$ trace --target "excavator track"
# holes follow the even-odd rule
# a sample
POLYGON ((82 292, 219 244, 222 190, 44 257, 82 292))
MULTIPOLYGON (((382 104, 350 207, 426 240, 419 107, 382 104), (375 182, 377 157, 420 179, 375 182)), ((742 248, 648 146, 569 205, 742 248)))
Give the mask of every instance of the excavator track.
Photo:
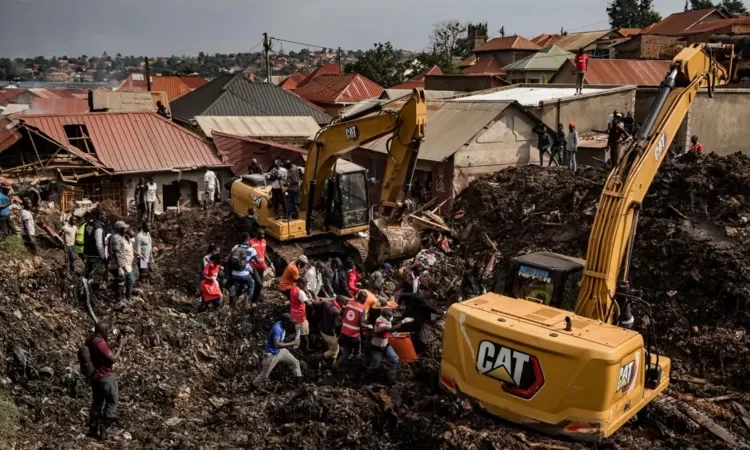
POLYGON ((302 240, 283 242, 269 239, 268 251, 267 255, 273 265, 276 274, 280 274, 289 262, 295 261, 301 255, 305 255, 311 260, 337 257, 344 261, 350 257, 354 260, 355 264, 361 264, 367 259, 369 238, 354 235, 346 237, 332 236, 318 236, 302 240))

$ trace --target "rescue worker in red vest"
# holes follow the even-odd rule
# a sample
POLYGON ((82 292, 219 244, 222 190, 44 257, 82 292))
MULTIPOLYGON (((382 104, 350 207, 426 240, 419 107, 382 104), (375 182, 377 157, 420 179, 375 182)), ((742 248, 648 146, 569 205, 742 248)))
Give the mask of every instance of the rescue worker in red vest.
POLYGON ((414 319, 410 317, 405 318, 399 323, 395 325, 392 324, 393 316, 393 311, 390 309, 383 309, 375 323, 373 338, 371 342, 372 346, 371 362, 368 368, 368 375, 374 376, 381 363, 384 355, 390 362, 390 368, 388 372, 388 380, 390 384, 395 382, 399 364, 399 358, 394 348, 390 345, 389 340, 392 331, 396 331, 404 325, 413 321, 414 319))
POLYGON ((588 66, 588 61, 589 57, 585 53, 583 48, 579 48, 577 55, 575 57, 575 65, 577 74, 576 83, 576 91, 575 95, 582 95, 582 92, 585 79, 585 74, 587 70, 588 66))
POLYGON ((361 328, 366 327, 366 314, 364 304, 363 304, 367 297, 367 293, 361 290, 355 299, 350 300, 342 312, 342 338, 341 345, 342 351, 339 357, 334 364, 334 368, 338 368, 341 364, 347 360, 352 353, 356 359, 361 361, 361 328))
POLYGON ((252 295, 252 303, 256 303, 259 301, 263 285, 263 275, 267 267, 265 259, 267 246, 264 229, 259 228, 256 233, 256 237, 250 240, 250 245, 255 251, 257 255, 257 259, 251 260, 251 265, 254 270, 252 274, 255 280, 254 291, 252 295))

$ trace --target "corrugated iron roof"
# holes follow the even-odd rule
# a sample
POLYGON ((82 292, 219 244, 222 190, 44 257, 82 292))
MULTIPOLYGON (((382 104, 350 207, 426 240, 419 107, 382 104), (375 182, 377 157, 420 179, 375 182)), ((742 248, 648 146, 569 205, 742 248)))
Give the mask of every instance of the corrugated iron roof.
MULTIPOLYGON (((450 91, 428 90, 424 90, 425 97, 428 102, 449 98, 465 94, 465 91, 450 91)), ((384 93, 381 95, 380 99, 385 100, 393 100, 411 95, 413 89, 399 89, 394 88, 390 89, 385 89, 384 93)), ((349 109, 346 113, 350 114, 353 112, 349 109)))
POLYGON ((582 32, 576 33, 571 33, 556 41, 555 44, 565 50, 574 52, 581 48, 586 49, 597 41, 610 33, 610 30, 601 30, 599 31, 582 32))
POLYGON ((18 130, 19 121, 12 119, 0 118, 0 153, 15 143, 22 137, 18 130))
POLYGON ((557 34, 542 34, 530 40, 543 48, 555 43, 559 40, 566 36, 565 35, 557 34))
POLYGON ((3 104, 26 91, 26 89, 16 89, 10 88, 12 89, 5 89, 0 92, 0 104, 3 104))
POLYGON ((243 117, 221 116, 197 116, 195 119, 205 134, 211 138, 213 132, 219 132, 248 137, 295 137, 312 138, 320 128, 313 118, 309 116, 294 117, 284 116, 279 117, 267 116, 249 116, 243 117))
POLYGON ((180 77, 180 80, 185 84, 191 89, 194 90, 208 83, 209 81, 202 77, 198 76, 189 76, 185 77, 180 77))
MULTIPOLYGON (((425 140, 420 147, 419 159, 438 162, 448 158, 473 139, 482 129, 499 116, 514 102, 507 101, 505 102, 479 103, 473 102, 432 102, 427 112, 427 123, 425 140)), ((387 142, 391 136, 384 136, 361 147, 382 153, 387 153, 387 142)))
POLYGON ((0 116, 8 116, 20 113, 28 109, 29 109, 29 105, 25 104, 9 104, 3 108, 5 109, 0 110, 0 116))
POLYGON ((642 28, 621 28, 617 30, 619 33, 625 37, 630 37, 634 35, 640 34, 642 30, 642 28))
POLYGON ((94 113, 74 115, 54 115, 24 116, 23 121, 38 128, 53 139, 71 149, 76 149, 68 140, 64 125, 85 125, 95 149, 95 154, 102 163, 116 172, 132 172, 162 170, 167 171, 205 166, 219 167, 224 165, 216 155, 212 146, 198 136, 154 113, 132 112, 128 113, 94 113))
POLYGON ((306 151, 299 148, 267 141, 215 131, 212 136, 217 149, 224 163, 230 166, 231 171, 238 176, 248 173, 252 159, 257 159, 265 171, 269 171, 275 159, 287 160, 304 167, 306 151))
POLYGON ((411 78, 407 82, 396 85, 390 89, 405 89, 424 88, 425 84, 425 77, 428 75, 443 75, 443 72, 438 65, 433 65, 432 67, 411 78))
POLYGON ((642 30, 641 34, 662 35, 679 35, 685 32, 689 29, 697 24, 710 15, 716 12, 727 18, 730 18, 722 9, 712 8, 707 9, 695 10, 676 13, 670 15, 664 19, 642 30))
MULTIPOLYGON (((541 87, 529 87, 522 86, 516 87, 500 88, 489 92, 471 95, 457 99, 454 101, 469 102, 501 102, 516 101, 524 106, 538 106, 540 102, 548 103, 560 99, 575 98, 575 88, 541 87)), ((599 94, 608 92, 610 89, 597 88, 587 88, 585 94, 590 95, 599 94)), ((620 88, 611 90, 619 90, 620 88)))
POLYGON ((294 93, 307 100, 314 102, 337 103, 354 103, 369 99, 377 98, 383 93, 384 89, 376 83, 359 74, 351 73, 346 74, 332 75, 322 75, 297 88, 294 93))
POLYGON ((278 85, 283 88, 288 90, 292 90, 296 89, 300 82, 302 82, 307 76, 307 74, 300 72, 296 72, 292 74, 278 85))
POLYGON ((468 67, 472 65, 476 62, 476 55, 472 54, 466 58, 460 61, 458 65, 459 68, 463 68, 468 67))
POLYGON ((719 20, 714 20, 698 24, 690 28, 681 34, 688 35, 704 33, 735 25, 746 25, 750 24, 750 16, 744 16, 735 18, 719 20))
POLYGON ((508 65, 503 68, 506 72, 511 71, 557 71, 564 62, 574 54, 555 45, 551 45, 523 59, 514 62, 508 65))
POLYGON ((473 50, 474 53, 488 52, 508 50, 532 50, 536 51, 541 49, 541 47, 533 42, 521 36, 516 35, 514 36, 503 37, 491 39, 481 46, 473 50))
POLYGON ((311 116, 320 124, 330 122, 331 118, 320 108, 305 100, 291 92, 271 83, 259 82, 253 82, 245 78, 240 74, 235 75, 221 75, 202 87, 170 104, 173 117, 186 121, 202 115, 211 116, 311 116))
POLYGON ((494 56, 483 56, 474 64, 462 70, 463 75, 505 75, 506 73, 499 59, 494 56))
MULTIPOLYGON (((591 58, 589 62, 584 82, 589 85, 624 85, 647 86, 659 86, 668 73, 671 65, 671 60, 640 60, 618 59, 597 59, 591 58)), ((575 70, 573 60, 568 60, 560 69, 559 73, 564 70, 575 70)))
MULTIPOLYGON (((166 92, 170 103, 189 93, 193 90, 182 80, 185 77, 165 76, 151 76, 151 90, 166 92)), ((147 85, 144 74, 132 74, 124 80, 117 91, 130 92, 147 92, 147 85)))
POLYGON ((84 99, 70 98, 34 98, 28 110, 23 112, 24 115, 64 114, 74 114, 89 113, 89 108, 88 100, 84 99))
POLYGON ((307 84, 311 81, 321 76, 326 75, 337 75, 342 73, 341 68, 339 64, 325 64, 314 70, 298 83, 297 88, 301 87, 307 84))

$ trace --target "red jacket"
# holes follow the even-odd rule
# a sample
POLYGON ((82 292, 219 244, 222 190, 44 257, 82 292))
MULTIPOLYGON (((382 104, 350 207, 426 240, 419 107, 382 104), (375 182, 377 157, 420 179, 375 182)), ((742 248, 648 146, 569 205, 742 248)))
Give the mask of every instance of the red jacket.
POLYGON ((702 154, 704 150, 703 145, 700 143, 696 143, 696 144, 691 146, 690 149, 691 152, 695 153, 702 154))
POLYGON ((356 269, 351 269, 347 275, 347 284, 350 291, 354 298, 357 294, 359 290, 357 285, 361 278, 356 269))
POLYGON ((266 239, 261 240, 254 238, 249 241, 250 246, 256 250, 258 256, 257 260, 251 260, 251 264, 253 268, 257 269, 261 273, 267 269, 265 260, 266 250, 266 239))
POLYGON ((586 71, 587 69, 589 56, 586 54, 582 54, 584 55, 576 55, 575 58, 575 66, 577 71, 586 71))

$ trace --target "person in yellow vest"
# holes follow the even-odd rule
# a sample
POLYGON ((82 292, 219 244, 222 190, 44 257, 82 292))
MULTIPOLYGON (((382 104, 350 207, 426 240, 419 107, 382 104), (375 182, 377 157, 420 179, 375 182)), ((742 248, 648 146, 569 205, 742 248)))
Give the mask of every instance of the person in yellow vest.
POLYGON ((83 261, 84 245, 84 240, 85 228, 90 219, 88 212, 84 217, 83 221, 78 227, 75 237, 75 252, 83 261))

